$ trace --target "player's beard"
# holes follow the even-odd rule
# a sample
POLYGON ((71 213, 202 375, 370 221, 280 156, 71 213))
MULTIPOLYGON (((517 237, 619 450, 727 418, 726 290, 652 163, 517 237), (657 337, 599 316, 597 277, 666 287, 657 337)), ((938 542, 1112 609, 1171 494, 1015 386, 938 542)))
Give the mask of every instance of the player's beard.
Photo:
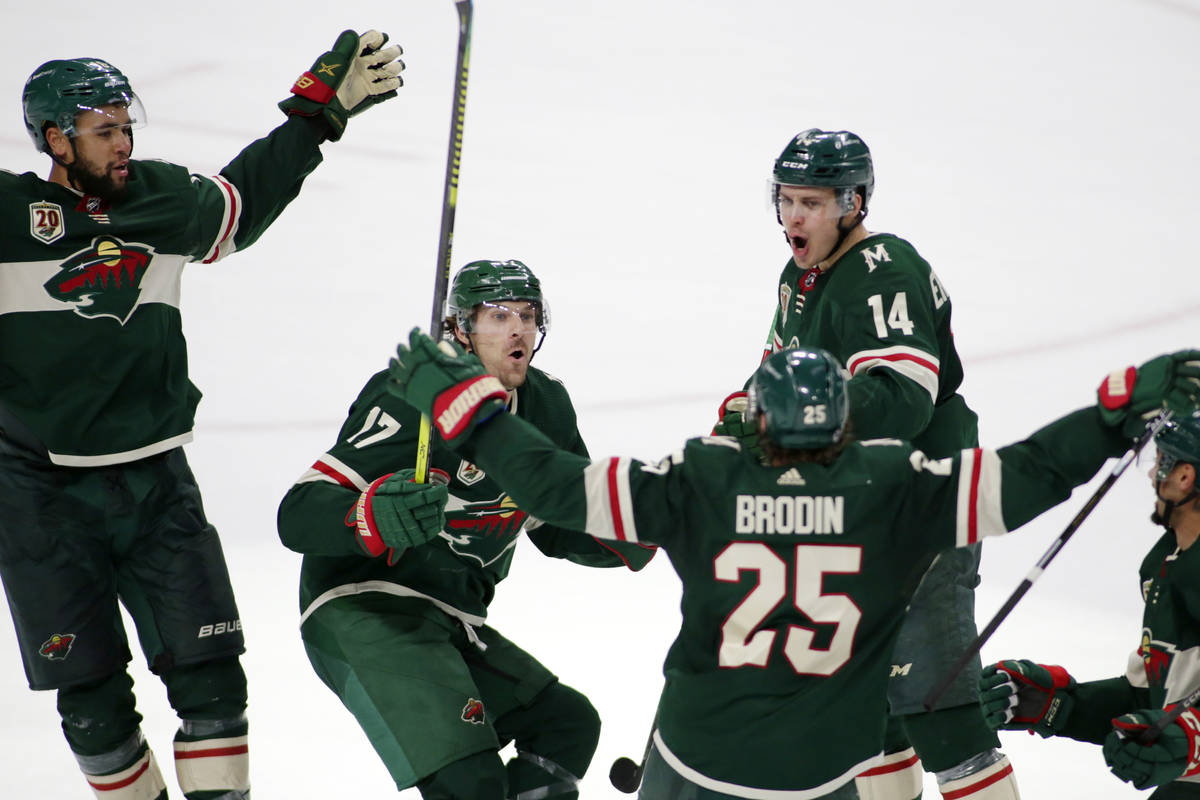
POLYGON ((94 164, 87 162, 77 154, 74 161, 70 164, 65 165, 68 180, 72 186, 89 196, 95 196, 111 203, 122 199, 128 190, 128 178, 119 185, 111 174, 113 166, 97 170, 94 164))

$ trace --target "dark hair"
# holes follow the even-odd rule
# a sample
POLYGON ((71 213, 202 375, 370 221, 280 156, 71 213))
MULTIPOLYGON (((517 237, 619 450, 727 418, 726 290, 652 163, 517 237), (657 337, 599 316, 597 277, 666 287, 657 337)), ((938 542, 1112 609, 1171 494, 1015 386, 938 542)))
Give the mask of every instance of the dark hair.
POLYGON ((852 419, 848 417, 842 431, 842 436, 838 442, 820 449, 797 449, 778 446, 765 435, 760 435, 760 442, 766 463, 781 466, 798 463, 814 463, 824 466, 832 465, 847 446, 855 441, 852 419))

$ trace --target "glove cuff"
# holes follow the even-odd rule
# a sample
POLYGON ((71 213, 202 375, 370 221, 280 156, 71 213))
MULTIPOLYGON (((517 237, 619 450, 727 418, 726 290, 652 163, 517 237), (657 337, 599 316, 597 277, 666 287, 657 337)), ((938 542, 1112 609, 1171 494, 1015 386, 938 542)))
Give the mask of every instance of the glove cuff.
POLYGON ((719 421, 723 419, 725 415, 736 412, 744 414, 748 404, 748 395, 746 391, 737 391, 728 395, 722 402, 719 408, 717 417, 719 421))
POLYGON ((376 557, 384 553, 388 548, 377 528, 372 507, 374 495, 379 485, 389 478, 394 473, 388 473, 374 480, 360 495, 355 506, 355 525, 357 541, 361 549, 369 556, 376 557))
POLYGON ((1200 717, 1198 717, 1195 709, 1190 709, 1180 714, 1173 722, 1182 727, 1187 737, 1188 746, 1187 765, 1181 777, 1195 776, 1200 773, 1200 717))
POLYGON ((1118 411, 1127 407, 1131 401, 1135 384, 1137 379, 1137 369, 1131 366, 1121 370, 1117 370, 1109 374, 1101 383, 1097 391, 1098 403, 1103 410, 1111 412, 1118 411))
POLYGON ((482 406, 490 400, 497 400, 503 403, 507 397, 507 391, 499 379, 492 375, 478 375, 440 392, 434 400, 432 418, 437 426, 442 438, 448 442, 458 437, 483 419, 475 420, 475 416, 482 406))

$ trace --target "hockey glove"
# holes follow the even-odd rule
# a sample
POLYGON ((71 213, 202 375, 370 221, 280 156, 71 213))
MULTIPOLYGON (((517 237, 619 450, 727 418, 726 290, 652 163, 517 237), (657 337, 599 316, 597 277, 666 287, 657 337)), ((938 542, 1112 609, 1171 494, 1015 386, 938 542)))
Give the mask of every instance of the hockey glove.
POLYGON ((1075 680, 1060 666, 1039 665, 1027 660, 1005 660, 984 668, 980 680, 980 701, 987 726, 996 729, 1035 731, 1044 737, 1056 735, 1064 726, 1075 702, 1072 692, 1076 685, 1075 680))
POLYGON ((1140 436, 1146 425, 1161 409, 1166 408, 1178 416, 1188 415, 1195 409, 1200 391, 1200 350, 1184 350, 1175 353, 1163 355, 1149 361, 1137 368, 1131 367, 1115 371, 1106 377, 1098 389, 1098 406, 1103 420, 1110 426, 1122 426, 1122 432, 1131 438, 1140 436))
POLYGON ((435 538, 445 527, 445 508, 449 494, 444 479, 440 482, 414 483, 415 471, 411 468, 377 478, 360 496, 355 507, 355 522, 359 545, 369 556, 376 557, 388 551, 388 566, 392 565, 403 550, 423 544, 435 538))
POLYGON ((408 346, 399 343, 395 359, 391 359, 387 389, 430 417, 444 440, 452 447, 468 437, 474 427, 506 409, 507 391, 498 378, 488 374, 476 356, 466 353, 458 344, 447 341, 436 342, 415 327, 410 333, 408 346))
POLYGON ((348 30, 340 34, 331 51, 324 54, 296 81, 291 90, 293 95, 278 104, 286 114, 312 117, 323 115, 331 130, 327 137, 333 141, 340 139, 349 117, 357 114, 372 105, 395 96, 402 80, 399 74, 405 67, 399 58, 403 50, 397 45, 380 50, 387 41, 387 35, 371 30, 361 34, 348 30))
POLYGON ((1107 736, 1103 746, 1104 757, 1111 770, 1116 776, 1140 789, 1166 784, 1181 777, 1200 773, 1200 722, 1195 709, 1189 709, 1166 726, 1153 743, 1144 746, 1137 740, 1143 732, 1162 718, 1166 710, 1148 710, 1132 713, 1113 719, 1114 731, 1107 736))
POLYGON ((718 411, 718 420, 711 433, 715 436, 729 436, 735 438, 743 449, 761 458, 763 454, 759 441, 757 426, 746 418, 747 393, 743 391, 731 393, 721 404, 718 411))

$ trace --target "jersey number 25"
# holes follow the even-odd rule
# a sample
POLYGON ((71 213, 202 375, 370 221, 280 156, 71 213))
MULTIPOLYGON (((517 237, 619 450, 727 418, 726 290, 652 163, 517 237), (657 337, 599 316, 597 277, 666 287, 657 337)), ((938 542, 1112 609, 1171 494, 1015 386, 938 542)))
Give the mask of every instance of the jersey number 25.
MULTIPOLYGON (((836 672, 851 657, 854 638, 862 613, 847 594, 822 594, 823 576, 828 573, 855 574, 861 570, 861 548, 857 546, 823 545, 796 545, 794 552, 794 578, 791 604, 815 623, 832 624, 836 626, 827 648, 813 648, 815 630, 797 625, 788 624, 783 647, 785 658, 797 674, 829 676, 836 672)), ((788 563, 774 550, 762 542, 734 542, 714 558, 714 574, 717 581, 738 583, 745 572, 757 573, 758 583, 730 613, 722 626, 718 657, 719 667, 767 666, 778 631, 759 627, 788 595, 788 563)))

